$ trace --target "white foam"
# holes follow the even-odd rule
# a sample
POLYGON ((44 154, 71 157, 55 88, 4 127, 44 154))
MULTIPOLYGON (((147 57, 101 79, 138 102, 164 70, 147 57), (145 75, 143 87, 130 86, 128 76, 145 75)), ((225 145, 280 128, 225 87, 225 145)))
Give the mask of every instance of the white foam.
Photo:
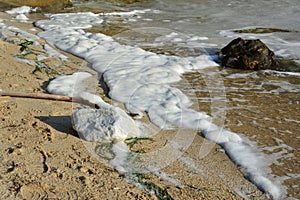
POLYGON ((63 95, 73 97, 80 97, 81 93, 84 92, 85 88, 85 87, 82 83, 84 80, 92 76, 90 73, 84 72, 78 72, 71 75, 67 75, 58 77, 51 81, 47 88, 48 92, 53 93, 60 95, 63 95))
POLYGON ((43 45, 45 52, 49 57, 55 57, 59 58, 64 61, 69 59, 68 58, 68 57, 62 54, 55 50, 47 44, 46 44, 44 45, 43 45))
POLYGON ((128 166, 128 160, 127 160, 130 154, 130 150, 129 147, 123 142, 121 141, 114 144, 113 143, 112 149, 111 149, 115 156, 114 157, 109 163, 120 173, 123 174, 128 173, 130 169, 130 166, 128 166))
POLYGON ((231 74, 225 77, 228 78, 232 79, 241 78, 256 78, 258 77, 257 72, 252 72, 248 73, 237 73, 231 74))
POLYGON ((13 14, 24 14, 29 13, 32 9, 31 7, 27 6, 22 6, 20 7, 14 8, 10 10, 5 11, 7 12, 7 13, 12 15, 13 14))
POLYGON ((205 36, 199 37, 201 36, 194 36, 189 39, 188 40, 188 41, 192 41, 203 40, 208 40, 209 38, 205 36))
POLYGON ((73 29, 78 29, 91 28, 93 23, 93 25, 100 25, 103 21, 104 20, 99 17, 100 14, 95 14, 91 12, 85 12, 81 13, 73 13, 63 14, 49 15, 51 14, 47 15, 53 19, 54 20, 48 21, 50 20, 43 20, 38 22, 37 25, 41 28, 47 27, 47 29, 52 28, 60 28, 64 29, 68 28, 73 29))
POLYGON ((10 10, 4 11, 7 13, 11 15, 16 15, 15 18, 16 19, 22 22, 26 22, 29 18, 25 15, 28 14, 33 11, 34 12, 38 9, 36 8, 32 9, 34 8, 27 6, 22 6, 20 7, 14 8, 10 10))
POLYGON ((186 186, 183 184, 178 180, 174 178, 170 177, 171 176, 166 173, 153 168, 149 167, 149 171, 153 172, 155 175, 161 179, 173 184, 174 186, 183 188, 184 187, 186 186))
POLYGON ((268 73, 273 74, 279 76, 284 76, 288 75, 291 76, 295 76, 299 77, 300 75, 300 73, 298 72, 288 72, 280 71, 268 70, 264 70, 265 73, 268 73))
MULTIPOLYGON (((49 15, 50 19, 37 22, 36 25, 44 29, 39 35, 63 50, 67 51, 83 58, 93 64, 93 68, 100 73, 103 77, 110 90, 109 95, 113 98, 124 103, 130 112, 145 111, 147 112, 152 122, 161 127, 166 128, 181 127, 197 129, 207 138, 220 144, 226 149, 226 151, 237 164, 241 166, 250 179, 264 191, 269 194, 275 199, 281 197, 280 188, 266 177, 266 175, 259 167, 265 168, 266 166, 264 162, 238 134, 223 129, 211 123, 211 118, 206 113, 194 111, 190 108, 191 104, 190 100, 178 89, 168 85, 180 80, 180 75, 185 72, 201 69, 217 65, 209 56, 203 55, 196 57, 192 57, 182 58, 174 56, 168 56, 155 54, 136 47, 122 45, 116 42, 110 37, 100 34, 86 33, 81 29, 91 27, 95 23, 99 24, 102 20, 100 16, 90 13, 79 13, 77 14, 67 14, 49 15)), ((72 88, 72 83, 66 82, 67 87, 72 88)), ((51 92, 60 92, 59 89, 51 92)))
POLYGON ((27 21, 29 19, 26 15, 22 14, 20 14, 16 16, 16 20, 17 19, 21 21, 27 21))
POLYGON ((149 12, 152 10, 150 9, 146 9, 142 10, 134 10, 126 12, 113 12, 103 14, 108 16, 111 15, 125 16, 132 15, 143 14, 147 12, 149 12))
POLYGON ((34 41, 38 40, 40 38, 35 35, 21 29, 17 27, 13 26, 6 26, 4 25, 1 31, 3 39, 9 40, 16 37, 16 35, 20 38, 29 40, 34 41))

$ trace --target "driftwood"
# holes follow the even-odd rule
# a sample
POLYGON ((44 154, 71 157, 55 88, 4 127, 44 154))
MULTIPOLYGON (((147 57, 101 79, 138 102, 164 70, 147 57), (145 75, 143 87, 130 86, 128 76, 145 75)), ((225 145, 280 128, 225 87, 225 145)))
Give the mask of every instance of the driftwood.
POLYGON ((13 97, 30 98, 39 99, 52 100, 61 101, 78 103, 82 104, 87 105, 94 108, 98 108, 100 107, 96 104, 92 103, 87 100, 80 98, 75 98, 66 96, 50 94, 42 93, 32 93, 16 92, 4 91, 0 91, 0 96, 8 96, 13 97))

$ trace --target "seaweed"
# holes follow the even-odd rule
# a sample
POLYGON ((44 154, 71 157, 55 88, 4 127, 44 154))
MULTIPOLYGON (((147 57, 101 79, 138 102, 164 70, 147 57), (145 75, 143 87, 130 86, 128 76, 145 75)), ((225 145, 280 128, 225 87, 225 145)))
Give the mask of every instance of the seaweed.
MULTIPOLYGON (((35 52, 36 50, 31 49, 29 46, 34 44, 34 42, 26 39, 21 39, 20 43, 17 45, 20 46, 20 50, 19 48, 20 53, 16 55, 16 57, 22 59, 26 59, 25 57, 28 55, 32 54, 36 56, 39 54, 35 52)), ((49 67, 43 62, 39 61, 36 59, 35 58, 31 64, 35 66, 35 68, 32 72, 32 74, 35 74, 37 72, 45 72, 48 76, 53 75, 57 75, 61 74, 61 73, 49 67)))
POLYGON ((159 200, 173 200, 173 198, 168 194, 167 189, 163 189, 157 185, 152 182, 149 182, 147 181, 142 183, 146 189, 152 191, 156 195, 159 200))
MULTIPOLYGON (((134 172, 130 170, 129 169, 130 172, 123 174, 121 174, 121 176, 136 184, 137 184, 143 189, 148 192, 153 194, 160 200, 173 200, 172 196, 168 193, 167 188, 163 188, 154 183, 150 181, 144 179, 148 179, 145 175, 144 173, 134 172)), ((125 140, 125 144, 129 147, 131 152, 127 159, 127 162, 126 167, 130 167, 131 168, 136 169, 135 164, 138 162, 139 158, 139 154, 142 150, 132 151, 132 149, 136 143, 137 144, 139 141, 148 140, 153 141, 153 139, 152 138, 140 137, 133 137, 125 140)), ((102 158, 106 159, 107 160, 112 160, 115 156, 111 149, 114 142, 115 141, 105 141, 107 142, 102 142, 97 144, 95 148, 95 153, 102 158)))
POLYGON ((164 189, 152 182, 148 181, 144 181, 146 178, 144 174, 135 174, 137 179, 137 181, 146 191, 154 193, 155 196, 160 200, 173 200, 172 196, 169 194, 166 188, 164 189))
POLYGON ((17 45, 22 47, 20 49, 21 52, 25 50, 27 51, 31 51, 29 47, 27 46, 32 45, 33 45, 33 41, 30 41, 26 39, 23 39, 25 40, 17 45))
POLYGON ((44 72, 49 76, 55 74, 62 74, 57 71, 49 67, 43 62, 35 61, 35 68, 32 72, 32 74, 35 74, 37 72, 42 72, 40 73, 44 72))
POLYGON ((31 54, 35 54, 32 50, 32 49, 28 47, 31 45, 33 45, 33 41, 30 41, 26 39, 24 39, 17 45, 20 46, 20 53, 16 55, 19 58, 23 58, 28 55, 31 54))

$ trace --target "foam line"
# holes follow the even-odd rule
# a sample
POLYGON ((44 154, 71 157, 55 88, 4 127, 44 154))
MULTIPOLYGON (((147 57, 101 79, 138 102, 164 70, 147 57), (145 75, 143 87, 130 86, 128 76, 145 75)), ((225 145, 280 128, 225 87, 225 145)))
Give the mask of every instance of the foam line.
POLYGON ((165 128, 181 127, 197 129, 207 138, 223 146, 234 162, 238 164, 253 183, 275 199, 279 199, 281 196, 280 188, 270 180, 264 172, 258 167, 258 163, 263 163, 262 167, 267 167, 263 160, 248 146, 238 134, 225 130, 211 123, 211 117, 203 112, 198 112, 190 108, 191 104, 190 99, 178 89, 169 84, 179 81, 182 73, 198 70, 218 65, 209 56, 205 55, 201 55, 197 57, 188 57, 184 58, 173 56, 161 55, 146 51, 140 48, 119 44, 110 37, 102 34, 95 34, 87 33, 82 29, 101 24, 102 20, 101 16, 91 13, 65 14, 49 15, 50 19, 37 22, 37 26, 44 29, 39 35, 59 48, 63 50, 84 58, 93 65, 93 69, 99 72, 103 77, 110 90, 109 95, 114 99, 124 103, 130 112, 147 111, 151 121, 160 127, 165 128))

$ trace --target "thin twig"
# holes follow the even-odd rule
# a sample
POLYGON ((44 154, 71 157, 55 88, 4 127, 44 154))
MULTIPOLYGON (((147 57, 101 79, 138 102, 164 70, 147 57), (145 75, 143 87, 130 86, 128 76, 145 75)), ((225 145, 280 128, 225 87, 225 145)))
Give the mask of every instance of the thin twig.
POLYGON ((0 91, 0 96, 8 96, 13 97, 30 98, 39 99, 52 100, 69 102, 80 103, 94 108, 98 108, 100 107, 96 104, 92 103, 87 100, 81 98, 71 97, 59 95, 50 94, 42 93, 30 93, 18 92, 4 91, 0 91))

